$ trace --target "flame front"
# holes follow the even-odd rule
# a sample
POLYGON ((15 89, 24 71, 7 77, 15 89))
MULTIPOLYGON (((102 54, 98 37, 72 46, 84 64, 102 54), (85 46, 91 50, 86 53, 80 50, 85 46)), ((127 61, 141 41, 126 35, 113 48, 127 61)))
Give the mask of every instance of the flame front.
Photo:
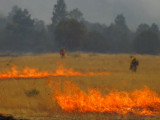
POLYGON ((22 71, 18 70, 17 69, 15 66, 11 68, 11 71, 3 72, 5 73, 1 72, 0 75, 0 79, 5 79, 20 78, 39 78, 52 77, 63 76, 67 77, 72 76, 90 76, 103 75, 107 75, 111 74, 109 72, 97 73, 90 72, 86 73, 77 72, 70 68, 71 69, 67 69, 65 68, 61 65, 62 66, 58 66, 58 69, 57 67, 56 72, 52 72, 44 71, 40 72, 38 71, 34 68, 25 67, 22 71))
MULTIPOLYGON (((93 112, 104 113, 115 113, 124 115, 127 114, 143 115, 148 116, 153 116, 159 114, 160 114, 160 97, 153 91, 146 87, 140 90, 136 90, 132 92, 124 92, 114 91, 107 93, 109 94, 102 95, 99 89, 90 89, 88 90, 88 94, 83 91, 79 89, 79 87, 75 85, 71 82, 65 82, 64 86, 64 90, 62 92, 61 90, 56 88, 57 92, 53 94, 53 100, 55 100, 64 111, 69 112, 75 112, 75 111, 79 113, 93 112)), ((51 85, 50 83, 50 87, 52 87, 51 85)))

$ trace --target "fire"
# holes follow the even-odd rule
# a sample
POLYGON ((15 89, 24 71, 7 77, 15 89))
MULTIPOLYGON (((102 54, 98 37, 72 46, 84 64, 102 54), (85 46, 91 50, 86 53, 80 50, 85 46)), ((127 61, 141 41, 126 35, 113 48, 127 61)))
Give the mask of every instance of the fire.
POLYGON ((0 79, 8 79, 17 78, 15 79, 20 78, 39 78, 54 77, 62 76, 66 77, 73 76, 89 76, 104 75, 108 75, 111 73, 107 72, 95 73, 91 72, 85 73, 77 72, 70 68, 71 69, 67 69, 65 68, 62 65, 58 66, 58 67, 55 72, 41 71, 40 73, 37 69, 33 68, 25 67, 22 71, 18 70, 14 65, 11 69, 11 71, 3 72, 0 73, 0 79))
POLYGON ((4 73, 0 73, 0 79, 4 79, 19 78, 35 78, 48 77, 49 75, 49 73, 47 72, 37 72, 37 70, 32 68, 26 67, 21 71, 17 70, 16 66, 13 66, 11 69, 11 71, 8 71, 4 73))
MULTIPOLYGON (((64 83, 64 89, 62 90, 60 83, 58 88, 57 86, 56 89, 56 94, 55 92, 55 88, 52 96, 53 100, 55 100, 64 111, 69 112, 87 113, 88 112, 108 113, 115 113, 123 115, 130 114, 140 115, 149 116, 153 116, 159 114, 160 114, 160 98, 155 92, 151 90, 147 87, 142 88, 144 89, 136 90, 131 92, 117 91, 112 91, 107 94, 103 95, 101 94, 100 90, 96 89, 88 89, 88 93, 85 92, 81 90, 78 86, 74 84, 70 81, 68 81, 64 83)), ((49 83, 49 85, 52 89, 53 85, 54 84, 49 83)))

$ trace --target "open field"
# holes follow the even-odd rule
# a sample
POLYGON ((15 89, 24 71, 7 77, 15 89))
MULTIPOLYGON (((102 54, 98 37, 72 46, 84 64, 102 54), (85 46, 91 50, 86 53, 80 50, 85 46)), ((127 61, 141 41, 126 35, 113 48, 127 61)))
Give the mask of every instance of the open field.
POLYGON ((96 120, 104 119, 107 120, 113 119, 114 120, 132 120, 137 119, 150 120, 157 120, 160 116, 150 117, 131 115, 124 115, 93 113, 77 114, 79 113, 65 113, 59 106, 56 102, 52 100, 52 96, 50 92, 50 89, 47 84, 49 80, 60 81, 58 80, 65 81, 72 80, 75 84, 79 86, 83 91, 87 91, 88 88, 99 88, 104 94, 106 88, 111 89, 116 89, 120 91, 132 91, 136 89, 140 89, 146 86, 155 91, 160 96, 160 56, 142 55, 134 55, 139 61, 140 64, 136 73, 129 71, 130 58, 128 54, 112 54, 114 55, 103 54, 89 53, 87 54, 75 52, 77 53, 70 53, 63 59, 57 54, 48 54, 33 56, 4 57, 0 57, 0 72, 4 72, 10 70, 13 65, 16 66, 20 71, 26 66, 38 69, 38 71, 56 71, 58 64, 62 64, 66 68, 72 68, 76 71, 83 72, 89 72, 87 71, 96 72, 104 72, 106 71, 111 73, 110 75, 102 76, 95 76, 73 77, 54 77, 50 78, 30 79, 29 78, 23 79, 16 79, 0 80, 0 113, 12 115, 16 118, 24 118, 34 120, 53 120, 57 119, 68 120, 72 119, 85 120, 89 119, 96 120))

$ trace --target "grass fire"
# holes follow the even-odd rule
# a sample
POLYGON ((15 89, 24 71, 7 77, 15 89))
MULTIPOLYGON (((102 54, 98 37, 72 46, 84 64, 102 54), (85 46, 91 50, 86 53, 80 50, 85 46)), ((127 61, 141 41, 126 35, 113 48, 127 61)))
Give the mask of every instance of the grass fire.
POLYGON ((21 71, 17 70, 16 66, 12 67, 11 70, 12 71, 8 71, 4 73, 0 73, 0 79, 10 79, 14 78, 18 79, 23 78, 44 78, 53 77, 62 76, 66 77, 73 76, 91 76, 104 75, 108 75, 111 73, 107 72, 99 72, 95 73, 93 72, 89 72, 85 73, 77 72, 70 68, 71 69, 67 69, 65 68, 61 65, 62 66, 58 66, 58 69, 57 67, 56 72, 46 72, 48 71, 38 72, 36 69, 32 68, 26 67, 21 71))
POLYGON ((126 54, 101 54, 79 53, 79 56, 74 57, 74 52, 62 59, 57 52, 54 54, 45 54, 33 56, 15 56, 7 67, 6 65, 11 58, 9 57, 0 57, 1 66, 0 67, 0 114, 4 116, 12 116, 16 119, 22 119, 37 120, 42 119, 46 120, 57 119, 65 119, 63 120, 74 119, 86 120, 90 119, 95 120, 100 119, 111 120, 109 119, 119 120, 121 119, 126 120, 131 119, 156 120, 160 118, 160 90, 159 86, 160 82, 159 80, 160 76, 159 72, 160 68, 158 65, 160 60, 160 56, 140 55, 135 55, 139 61, 139 65, 135 73, 129 70, 130 62, 130 55, 126 54))
MULTIPOLYGON (((115 113, 124 115, 129 114, 141 115, 148 116, 153 116, 159 114, 160 114, 160 98, 157 94, 157 93, 151 90, 147 87, 143 87, 145 88, 139 90, 135 90, 131 92, 117 91, 118 90, 111 91, 106 94, 102 95, 99 89, 88 89, 88 94, 80 89, 77 85, 73 84, 71 81, 67 81, 64 83, 64 87, 63 92, 61 90, 59 85, 59 87, 57 86, 53 93, 53 100, 55 100, 60 106, 63 110, 70 113, 72 112, 85 113, 90 112, 109 113, 115 113)), ((49 85, 50 87, 54 87, 50 84, 49 85)), ((55 88, 55 83, 54 86, 55 88)), ((62 84, 57 84, 60 85, 62 84)))

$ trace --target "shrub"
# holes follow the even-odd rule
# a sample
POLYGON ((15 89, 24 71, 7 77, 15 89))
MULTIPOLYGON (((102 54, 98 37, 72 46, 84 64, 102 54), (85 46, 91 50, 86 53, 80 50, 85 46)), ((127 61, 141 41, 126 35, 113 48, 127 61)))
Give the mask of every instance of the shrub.
POLYGON ((81 53, 79 52, 74 52, 70 54, 70 56, 76 58, 81 56, 81 53))
POLYGON ((39 94, 39 91, 35 89, 30 90, 26 91, 25 92, 26 96, 31 97, 33 97, 39 94))

